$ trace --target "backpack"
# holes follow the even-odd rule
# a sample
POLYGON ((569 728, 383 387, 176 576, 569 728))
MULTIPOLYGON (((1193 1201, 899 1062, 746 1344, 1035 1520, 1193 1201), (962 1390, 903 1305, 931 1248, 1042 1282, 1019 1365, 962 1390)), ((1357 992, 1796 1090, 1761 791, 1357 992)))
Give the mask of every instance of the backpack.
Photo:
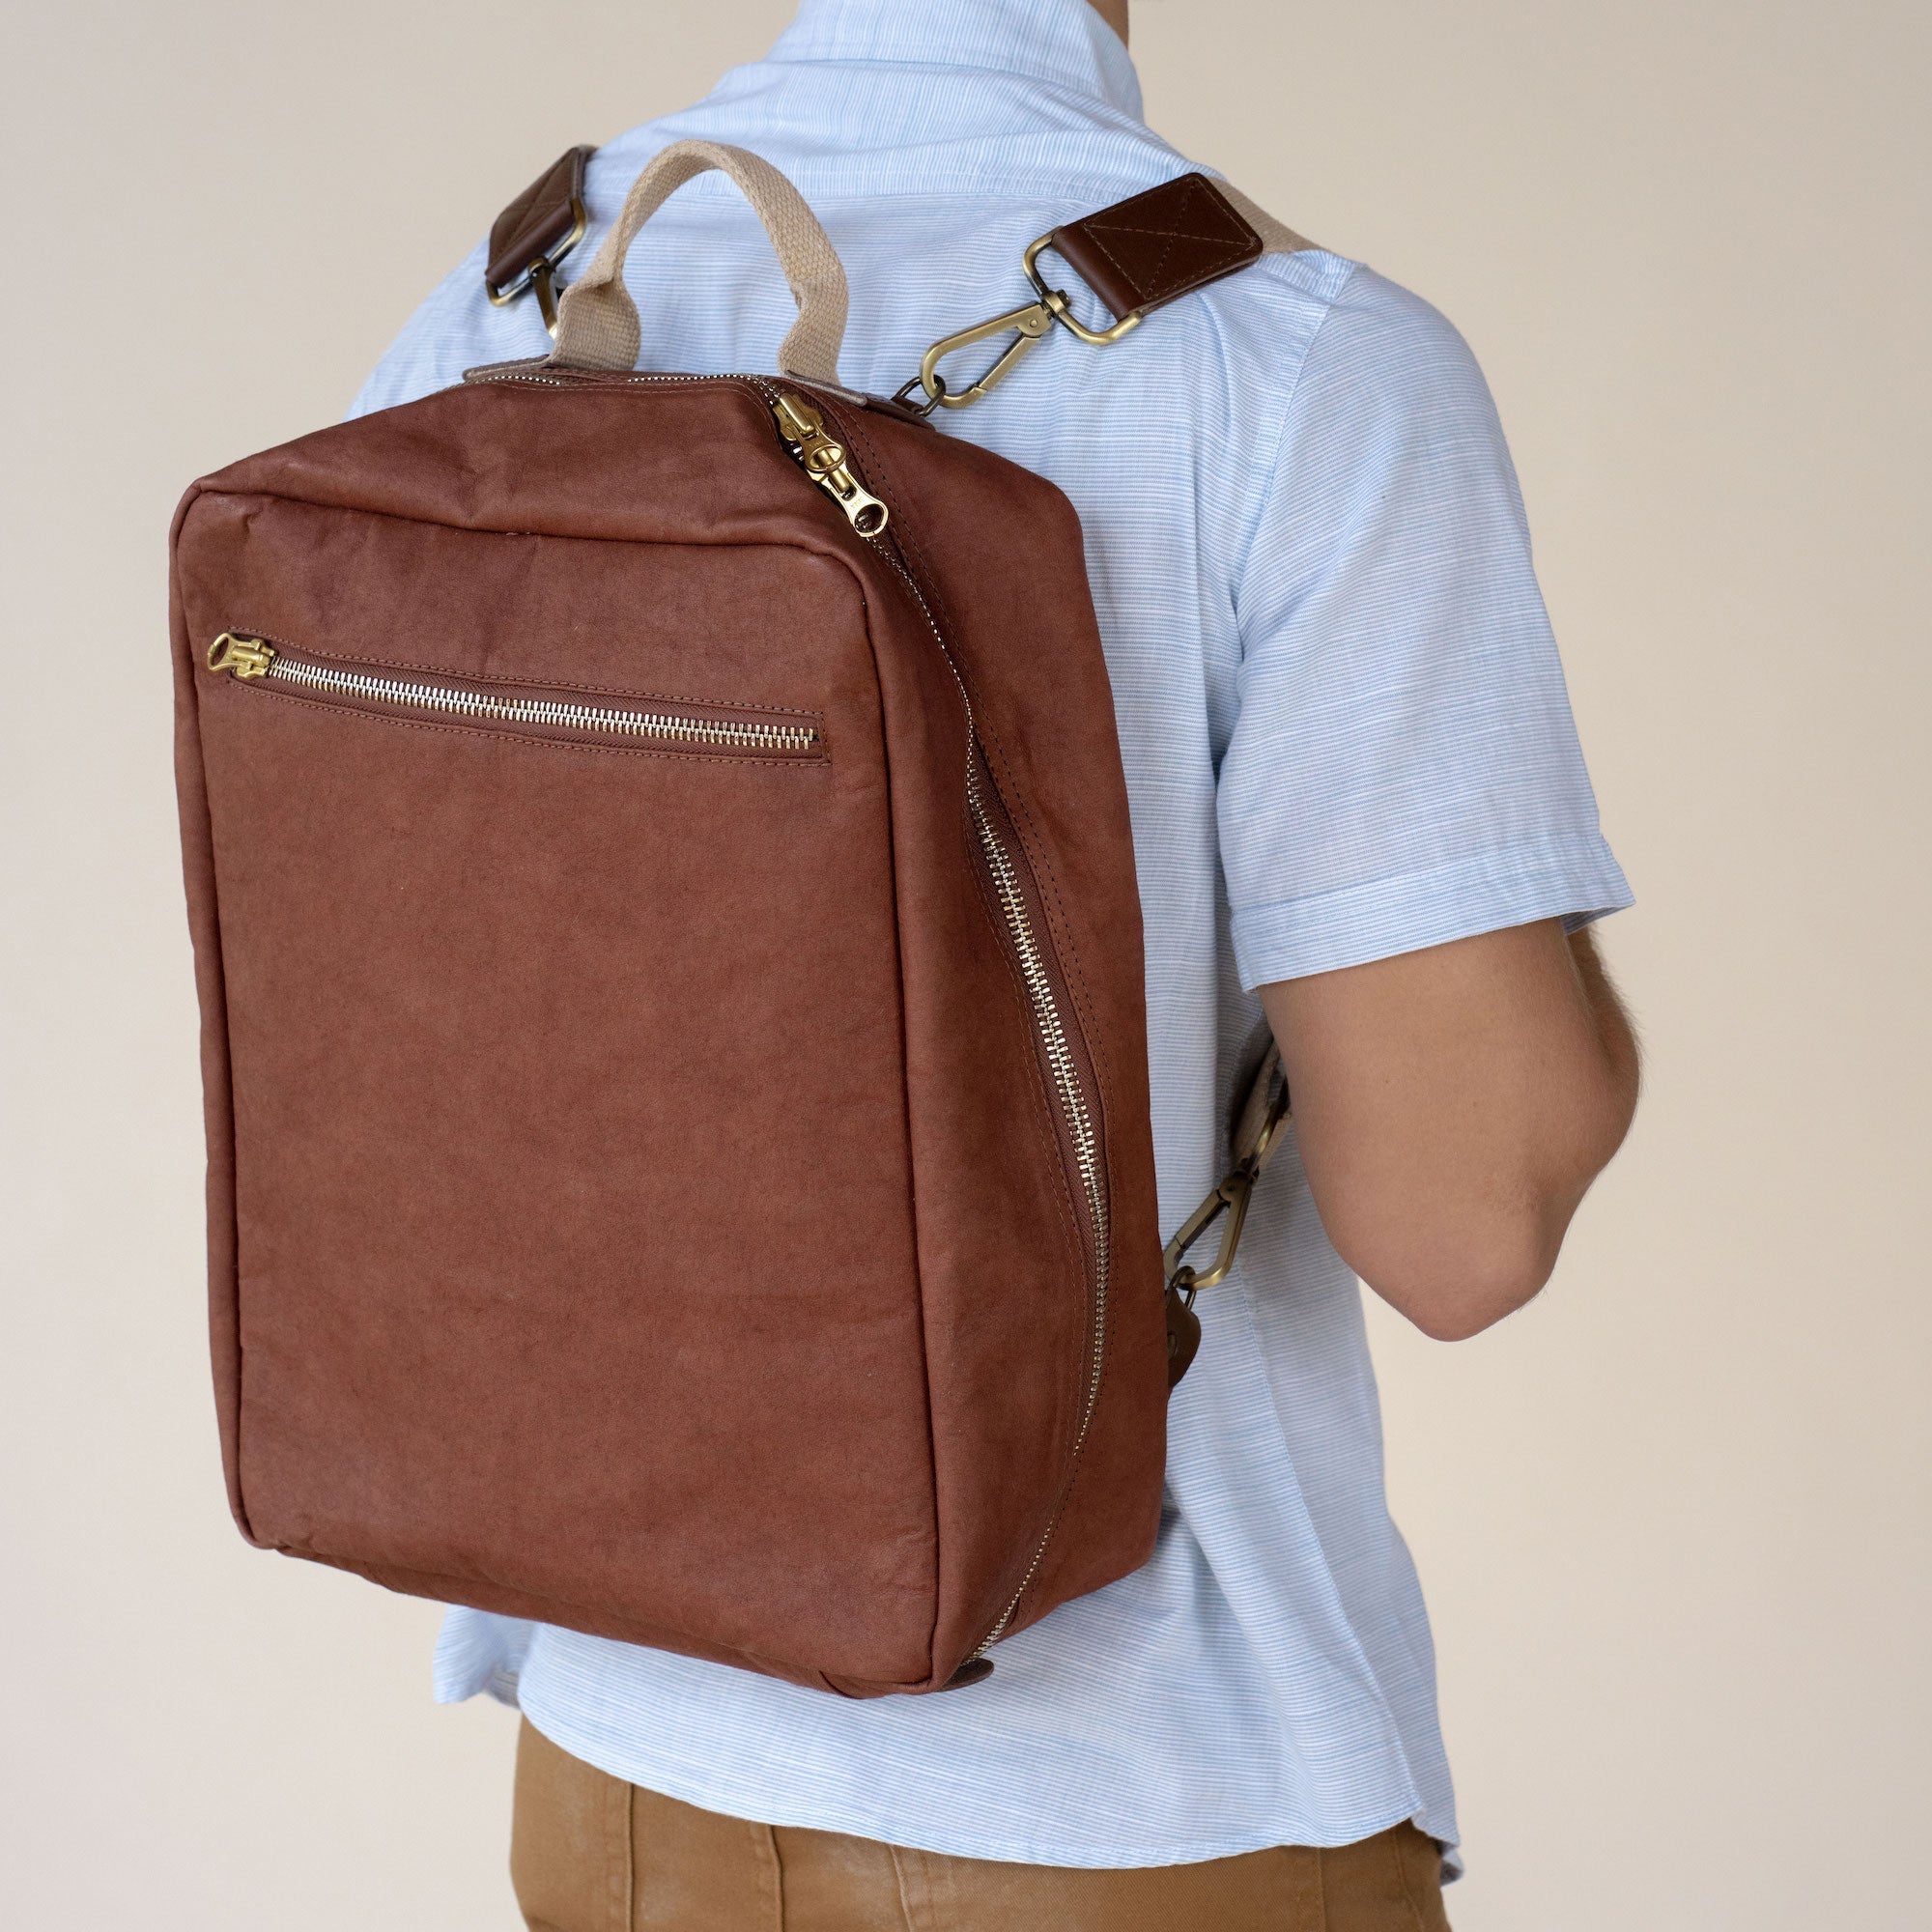
MULTIPOLYGON (((934 347, 920 400, 859 396, 838 381, 847 288, 832 244, 789 183, 744 150, 681 141, 646 166, 590 269, 562 294, 551 355, 471 371, 460 385, 244 459, 189 488, 173 525, 171 595, 183 848, 203 1023, 213 1363, 229 1503, 249 1541, 421 1595, 738 1665, 853 1696, 937 1690, 983 1678, 996 1641, 1146 1560, 1160 1518, 1167 1395, 1194 1346, 1187 1246, 1223 1209, 1232 1234, 1287 1105, 1271 1056, 1244 1110, 1236 1170, 1162 1258, 1149 1116, 1141 919, 1115 717, 1073 508, 1049 481, 923 421, 981 392, 1058 322, 1096 341, 1037 267, 1050 244, 1091 278, 1127 331, 1145 311, 1256 259, 1264 238, 1217 186, 1195 174, 1041 239, 1026 261, 1042 299, 934 347), (674 187, 708 167, 727 171, 763 219, 800 307, 772 377, 637 373, 640 323, 621 274, 633 235, 674 187), (941 355, 1010 330, 1015 340, 979 384, 948 390, 941 355)), ((581 150, 499 222, 489 286, 553 302, 554 263, 582 228, 581 150)))

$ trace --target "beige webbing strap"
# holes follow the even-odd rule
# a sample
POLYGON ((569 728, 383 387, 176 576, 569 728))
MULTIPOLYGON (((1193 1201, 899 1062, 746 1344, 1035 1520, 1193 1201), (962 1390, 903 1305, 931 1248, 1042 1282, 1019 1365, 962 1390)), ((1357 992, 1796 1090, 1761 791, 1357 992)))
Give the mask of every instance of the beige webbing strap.
POLYGON ((839 386, 838 361, 847 316, 848 291, 844 270, 825 232, 796 188, 772 165, 743 148, 707 141, 686 139, 665 149, 638 175, 617 219, 582 277, 563 292, 552 365, 619 371, 635 368, 642 340, 639 314, 622 277, 625 258, 638 231, 675 190, 699 174, 715 169, 726 173, 743 192, 765 228, 798 306, 798 317, 780 348, 779 369, 805 380, 839 386))
POLYGON ((1316 249, 1318 245, 1288 227, 1262 208, 1234 185, 1223 179, 1215 183, 1221 192, 1236 209, 1262 240, 1264 253, 1292 254, 1316 249))

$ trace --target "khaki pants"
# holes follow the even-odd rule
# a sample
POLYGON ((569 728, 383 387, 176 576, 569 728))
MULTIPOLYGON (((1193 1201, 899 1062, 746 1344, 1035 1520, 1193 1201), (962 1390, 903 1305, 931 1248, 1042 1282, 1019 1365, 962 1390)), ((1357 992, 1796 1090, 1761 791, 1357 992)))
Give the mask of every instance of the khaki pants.
POLYGON ((844 1834, 751 1823, 715 1814, 623 1782, 565 1753, 525 1721, 518 1751, 511 1873, 530 1932, 1450 1932, 1441 1902, 1436 1846, 1407 1823, 1340 1849, 1274 1848, 1200 1863, 1118 1871, 1023 1865, 937 1855, 844 1834))

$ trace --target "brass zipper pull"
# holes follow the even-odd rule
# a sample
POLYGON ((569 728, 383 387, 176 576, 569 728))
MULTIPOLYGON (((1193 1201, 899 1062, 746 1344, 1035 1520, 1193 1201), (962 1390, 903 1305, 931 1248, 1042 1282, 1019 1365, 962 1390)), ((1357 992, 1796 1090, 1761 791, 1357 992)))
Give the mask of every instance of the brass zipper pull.
POLYGON ((779 427, 808 475, 841 507, 855 530, 867 537, 876 536, 885 528, 890 517, 889 507, 866 490, 850 466, 845 448, 828 433, 822 415, 807 399, 781 390, 770 406, 779 427))
POLYGON ((275 662, 277 653, 265 640, 223 633, 212 643, 207 656, 208 668, 213 671, 229 671, 239 679, 247 680, 265 676, 275 662))

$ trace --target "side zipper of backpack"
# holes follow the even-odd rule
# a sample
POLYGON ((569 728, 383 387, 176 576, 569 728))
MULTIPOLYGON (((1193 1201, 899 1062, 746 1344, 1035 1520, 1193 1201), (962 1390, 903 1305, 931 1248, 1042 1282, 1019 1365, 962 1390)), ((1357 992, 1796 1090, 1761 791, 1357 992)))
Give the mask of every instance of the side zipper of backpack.
POLYGON ((656 701, 595 701, 602 694, 512 694, 418 674, 403 674, 335 662, 276 645, 260 637, 224 631, 210 647, 206 659, 210 671, 228 673, 239 683, 383 715, 402 714, 531 731, 559 743, 618 743, 762 758, 810 758, 823 755, 818 728, 807 719, 715 716, 656 701))
POLYGON ((845 446, 827 433, 822 412, 793 391, 776 389, 758 381, 780 433, 808 476, 838 502, 853 526, 905 583, 959 689, 968 723, 967 806, 980 852, 1017 962, 1056 1106, 1056 1131, 1088 1217, 1094 1288, 1088 1376, 1065 1485, 1018 1585, 961 1670, 980 1661, 1005 1634, 1044 1560, 1094 1422, 1104 1366, 1110 1266, 1110 1223, 1104 1151, 1090 1099, 1092 1068, 1037 910, 1038 891, 985 760, 967 688, 924 593, 895 550, 880 541, 890 521, 888 507, 867 491, 845 446))

